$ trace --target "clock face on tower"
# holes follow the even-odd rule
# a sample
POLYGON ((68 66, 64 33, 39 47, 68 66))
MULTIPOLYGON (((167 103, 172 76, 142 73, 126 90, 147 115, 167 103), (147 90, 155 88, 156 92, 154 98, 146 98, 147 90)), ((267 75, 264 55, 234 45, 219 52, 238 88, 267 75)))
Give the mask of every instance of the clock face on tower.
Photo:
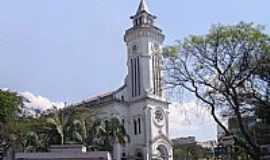
POLYGON ((154 113, 154 119, 155 123, 159 126, 163 126, 165 121, 165 116, 163 111, 161 110, 156 110, 154 113))

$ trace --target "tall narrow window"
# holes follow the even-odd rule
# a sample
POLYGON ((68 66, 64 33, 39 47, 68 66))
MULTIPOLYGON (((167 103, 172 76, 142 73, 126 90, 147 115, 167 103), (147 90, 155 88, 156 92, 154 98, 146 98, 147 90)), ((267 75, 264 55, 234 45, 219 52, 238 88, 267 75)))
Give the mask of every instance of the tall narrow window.
POLYGON ((131 65, 130 63, 131 69, 131 85, 132 97, 136 96, 135 95, 134 90, 134 70, 133 63, 133 59, 130 60, 131 65))
POLYGON ((157 57, 157 84, 158 96, 162 96, 162 90, 161 86, 162 88, 161 83, 161 71, 160 64, 161 66, 160 61, 161 61, 159 57, 157 57))
POLYGON ((141 134, 141 120, 142 119, 138 118, 138 133, 141 134))
POLYGON ((155 56, 152 56, 152 67, 153 81, 153 93, 156 94, 156 75, 155 72, 156 74, 155 60, 155 56))
POLYGON ((137 77, 138 81, 137 79, 138 83, 137 87, 138 89, 138 97, 140 94, 141 90, 140 77, 140 59, 141 58, 137 57, 137 70, 138 76, 137 77))
POLYGON ((140 69, 140 58, 138 57, 134 58, 131 58, 130 62, 131 64, 130 63, 131 69, 131 79, 132 87, 131 85, 132 93, 132 97, 135 97, 140 95, 141 91, 141 87, 140 76, 141 76, 140 69))
POLYGON ((134 72, 135 70, 134 78, 135 82, 134 86, 135 96, 137 96, 137 66, 136 59, 134 59, 134 72))
POLYGON ((160 59, 157 55, 153 55, 155 56, 152 56, 152 66, 153 70, 152 68, 153 80, 153 94, 160 96, 162 96, 161 80, 161 74, 160 63, 160 59))
POLYGON ((137 123, 135 119, 134 122, 134 134, 137 135, 137 123))

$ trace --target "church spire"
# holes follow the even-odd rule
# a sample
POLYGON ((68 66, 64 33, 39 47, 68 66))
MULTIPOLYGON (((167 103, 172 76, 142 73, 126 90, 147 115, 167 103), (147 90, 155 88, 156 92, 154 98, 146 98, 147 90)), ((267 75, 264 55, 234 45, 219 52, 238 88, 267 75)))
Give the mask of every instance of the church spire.
POLYGON ((149 9, 147 5, 146 0, 141 0, 140 3, 139 7, 136 13, 137 14, 141 14, 139 13, 146 11, 144 12, 150 13, 149 9))
POLYGON ((154 24, 154 20, 156 17, 150 13, 150 12, 146 3, 146 0, 140 0, 139 8, 137 10, 136 14, 133 16, 131 16, 131 19, 133 19, 133 22, 134 26, 138 27, 139 26, 152 26, 154 24))

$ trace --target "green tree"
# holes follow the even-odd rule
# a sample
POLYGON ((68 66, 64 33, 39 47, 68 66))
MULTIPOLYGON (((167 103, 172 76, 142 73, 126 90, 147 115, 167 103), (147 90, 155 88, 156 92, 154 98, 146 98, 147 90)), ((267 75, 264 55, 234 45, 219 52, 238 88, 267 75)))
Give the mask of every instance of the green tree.
POLYGON ((9 91, 4 91, 0 89, 0 123, 5 124, 11 121, 15 120, 23 105, 23 102, 22 97, 18 96, 17 93, 9 91))
POLYGON ((82 144, 93 150, 112 150, 112 145, 115 143, 126 143, 127 137, 124 127, 120 123, 118 119, 114 118, 108 121, 96 120, 96 112, 86 107, 80 106, 70 106, 63 109, 56 109, 56 107, 36 117, 28 116, 23 115, 20 111, 23 110, 23 98, 14 93, 0 90, 0 116, 0 147, 8 148, 12 148, 12 150, 23 152, 44 152, 48 151, 48 147, 53 144, 73 144, 75 143, 82 144), (102 142, 100 143, 96 143, 98 138, 102 142))
POLYGON ((270 40, 269 36, 262 31, 262 27, 242 22, 236 25, 227 25, 229 26, 219 25, 213 26, 210 30, 208 34, 200 36, 193 35, 176 45, 164 49, 165 63, 165 67, 167 78, 165 81, 168 86, 174 88, 182 88, 193 94, 201 103, 201 105, 210 108, 213 119, 223 128, 227 135, 232 134, 228 128, 224 125, 217 114, 221 112, 223 116, 232 116, 236 117, 242 137, 233 136, 235 143, 240 146, 254 159, 259 159, 260 155, 260 149, 255 140, 243 123, 243 116, 254 114, 256 108, 263 105, 269 108, 270 104, 267 94, 267 88, 269 88, 269 76, 265 70, 269 71, 270 40))
POLYGON ((13 145, 16 141, 15 135, 14 133, 16 128, 14 124, 16 124, 16 120, 18 119, 19 115, 20 112, 23 106, 23 98, 18 95, 17 94, 17 93, 9 91, 4 91, 0 89, 0 148, 3 148, 4 150, 5 151, 13 145))
POLYGON ((83 144, 88 147, 90 147, 93 145, 94 131, 93 129, 95 124, 96 118, 96 111, 94 111, 88 108, 84 107, 73 107, 72 110, 73 118, 72 123, 69 127, 71 140, 72 139, 83 144))
POLYGON ((72 116, 71 113, 66 112, 63 110, 55 110, 53 114, 52 112, 52 116, 47 119, 47 122, 51 128, 52 132, 56 133, 58 135, 54 135, 56 136, 58 140, 57 140, 59 144, 63 145, 67 139, 66 135, 68 124, 69 126, 72 120, 72 116))
POLYGON ((95 134, 98 139, 98 143, 97 143, 100 149, 103 150, 112 151, 113 147, 113 144, 117 143, 124 144, 128 142, 129 140, 129 138, 126 132, 124 127, 117 118, 113 118, 109 120, 103 120, 97 121, 95 128, 96 133, 95 134))
POLYGON ((17 151, 26 152, 34 152, 41 151, 39 152, 48 151, 49 141, 49 133, 47 129, 45 128, 46 124, 46 122, 43 118, 37 117, 39 118, 27 117, 23 117, 19 119, 18 120, 13 126, 15 129, 13 133, 13 138, 15 141, 14 145, 14 149, 17 151))
POLYGON ((209 159, 213 158, 213 154, 212 154, 210 149, 204 148, 199 145, 195 143, 190 143, 192 144, 175 145, 174 144, 173 149, 174 159, 177 160, 194 160, 205 159, 209 159))
POLYGON ((54 138, 51 142, 51 143, 55 143, 63 145, 63 144, 72 143, 83 143, 86 141, 87 135, 87 125, 89 118, 86 116, 88 113, 85 109, 84 112, 79 112, 78 108, 74 107, 67 107, 69 108, 59 109, 61 110, 54 109, 50 114, 47 119, 48 127, 50 127, 51 132, 57 135, 51 135, 50 137, 54 138))

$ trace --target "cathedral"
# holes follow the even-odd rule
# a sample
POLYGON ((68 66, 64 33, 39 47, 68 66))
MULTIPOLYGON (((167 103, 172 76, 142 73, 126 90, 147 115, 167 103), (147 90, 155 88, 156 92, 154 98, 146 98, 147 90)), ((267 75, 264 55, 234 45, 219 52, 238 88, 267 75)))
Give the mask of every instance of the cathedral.
POLYGON ((124 145, 114 144, 113 159, 118 160, 126 159, 143 160, 160 159, 169 160, 173 160, 172 144, 169 138, 169 122, 168 118, 169 114, 169 103, 165 98, 163 93, 161 79, 162 79, 161 64, 162 57, 161 52, 162 48, 162 44, 165 38, 163 31, 154 25, 156 17, 149 10, 145 0, 141 0, 139 6, 135 15, 131 16, 131 20, 133 21, 133 25, 125 31, 124 39, 127 49, 127 60, 128 74, 126 77, 124 85, 118 89, 112 92, 94 97, 82 103, 88 107, 96 108, 103 111, 97 115, 103 119, 117 117, 124 126, 130 138, 130 142, 124 145))

